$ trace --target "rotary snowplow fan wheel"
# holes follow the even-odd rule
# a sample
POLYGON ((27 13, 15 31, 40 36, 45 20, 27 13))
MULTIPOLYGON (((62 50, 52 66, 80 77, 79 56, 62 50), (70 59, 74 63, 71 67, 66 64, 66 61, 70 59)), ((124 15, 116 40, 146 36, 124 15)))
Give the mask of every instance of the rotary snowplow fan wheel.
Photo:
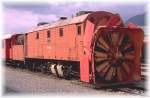
POLYGON ((106 83, 113 82, 118 82, 127 80, 131 71, 132 71, 132 66, 134 65, 135 51, 132 41, 130 39, 127 34, 123 33, 115 32, 102 32, 98 38, 97 39, 95 44, 94 53, 94 58, 96 74, 96 78, 97 78, 106 82, 106 83))

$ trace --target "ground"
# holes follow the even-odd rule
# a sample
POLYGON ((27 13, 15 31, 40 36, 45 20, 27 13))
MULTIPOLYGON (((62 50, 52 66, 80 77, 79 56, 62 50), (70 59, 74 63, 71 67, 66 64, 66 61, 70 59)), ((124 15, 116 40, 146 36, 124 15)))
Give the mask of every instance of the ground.
POLYGON ((78 81, 80 80, 67 80, 58 78, 52 75, 44 74, 37 72, 33 72, 26 70, 22 70, 17 68, 17 69, 9 67, 6 67, 5 73, 4 89, 4 95, 13 94, 50 94, 61 95, 65 94, 70 95, 106 95, 112 95, 116 94, 117 95, 123 95, 126 93, 122 92, 114 92, 110 89, 105 90, 101 89, 98 89, 98 90, 88 86, 83 85, 78 81))

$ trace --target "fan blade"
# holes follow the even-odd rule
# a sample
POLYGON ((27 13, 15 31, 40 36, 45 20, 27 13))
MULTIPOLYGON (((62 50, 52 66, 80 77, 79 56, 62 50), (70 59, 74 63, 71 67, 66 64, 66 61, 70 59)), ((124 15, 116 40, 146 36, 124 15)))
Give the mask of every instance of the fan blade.
POLYGON ((100 36, 99 41, 105 48, 109 49, 109 47, 107 43, 106 43, 102 37, 101 38, 100 36))
POLYGON ((116 33, 112 33, 111 36, 113 45, 116 45, 119 38, 119 35, 116 33))
POLYGON ((125 35, 121 34, 119 39, 118 44, 120 46, 124 38, 124 36, 125 35))
POLYGON ((111 67, 107 74, 105 78, 107 80, 111 80, 113 74, 112 74, 114 69, 115 68, 111 67))
POLYGON ((97 45, 99 47, 106 51, 108 51, 108 48, 105 47, 98 42, 97 45))
POLYGON ((119 66, 117 69, 117 71, 118 81, 122 81, 122 79, 121 70, 119 66))
POLYGON ((122 79, 125 80, 128 75, 124 75, 126 74, 122 68, 121 67, 121 71, 122 79))
POLYGON ((105 68, 105 67, 109 65, 109 63, 108 62, 105 62, 101 64, 97 66, 99 67, 96 67, 97 72, 99 72, 105 68))
POLYGON ((96 63, 97 62, 105 60, 107 60, 107 58, 98 57, 96 58, 95 59, 96 63))
POLYGON ((96 57, 100 57, 107 58, 107 54, 105 53, 100 52, 96 51, 95 50, 95 55, 96 57))
POLYGON ((113 76, 117 75, 116 74, 116 68, 114 68, 113 71, 113 76))
POLYGON ((132 54, 126 53, 125 55, 125 59, 130 60, 134 60, 135 56, 132 54))
POLYGON ((126 72, 129 73, 130 71, 130 70, 129 66, 125 63, 122 64, 124 65, 122 65, 126 72))
POLYGON ((124 35, 121 41, 121 37, 119 43, 119 47, 122 49, 124 49, 124 46, 128 43, 129 39, 127 35, 124 35))
POLYGON ((110 67, 111 67, 110 64, 106 66, 102 71, 102 76, 104 76, 110 67))

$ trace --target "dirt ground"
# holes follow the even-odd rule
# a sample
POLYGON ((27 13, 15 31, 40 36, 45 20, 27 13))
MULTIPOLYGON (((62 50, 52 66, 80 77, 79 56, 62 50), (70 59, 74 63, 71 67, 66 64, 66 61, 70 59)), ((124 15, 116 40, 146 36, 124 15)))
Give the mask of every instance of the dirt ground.
POLYGON ((122 92, 112 92, 111 89, 105 90, 103 90, 99 89, 99 90, 89 87, 83 86, 78 84, 78 80, 67 80, 58 78, 52 75, 48 75, 37 72, 38 73, 31 72, 27 70, 24 70, 12 68, 10 67, 6 67, 5 74, 5 79, 4 84, 5 82, 4 89, 4 95, 19 94, 42 94, 59 95, 95 95, 126 95, 122 92))

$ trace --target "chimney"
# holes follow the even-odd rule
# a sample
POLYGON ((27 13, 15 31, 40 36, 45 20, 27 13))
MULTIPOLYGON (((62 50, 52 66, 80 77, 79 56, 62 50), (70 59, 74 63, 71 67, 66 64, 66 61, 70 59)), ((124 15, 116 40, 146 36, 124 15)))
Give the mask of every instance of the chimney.
POLYGON ((50 24, 46 22, 40 22, 36 25, 38 26, 45 25, 46 24, 50 24))
POLYGON ((68 18, 66 17, 60 17, 60 20, 66 20, 68 18))

